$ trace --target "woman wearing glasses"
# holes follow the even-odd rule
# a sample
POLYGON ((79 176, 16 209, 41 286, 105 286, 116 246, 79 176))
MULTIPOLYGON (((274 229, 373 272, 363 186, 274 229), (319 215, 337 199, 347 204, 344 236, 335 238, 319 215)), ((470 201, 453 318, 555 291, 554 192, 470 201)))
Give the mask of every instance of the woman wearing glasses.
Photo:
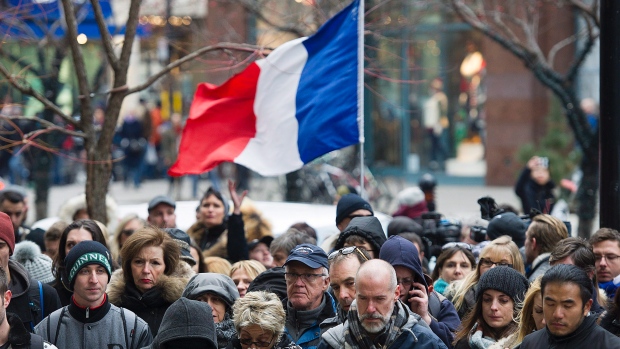
POLYGON ((262 291, 248 292, 245 297, 236 301, 233 307, 233 316, 235 328, 238 334, 228 345, 225 349, 245 349, 250 348, 273 349, 300 349, 284 332, 286 315, 280 300, 274 293, 262 291))
POLYGON ((471 246, 468 244, 459 242, 457 243, 448 243, 442 247, 442 251, 437 260, 436 266, 431 276, 435 281, 433 285, 435 290, 443 295, 447 286, 454 281, 463 279, 470 273, 471 273, 475 265, 475 258, 471 251, 471 246))
POLYGON ((490 242, 481 252, 479 262, 475 270, 460 281, 455 282, 446 289, 446 297, 450 298, 458 312, 459 317, 463 319, 468 312, 475 306, 475 288, 482 275, 489 270, 497 266, 507 266, 512 268, 524 275, 525 271, 523 260, 518 248, 509 236, 502 236, 490 242))
POLYGON ((518 329, 516 318, 521 310, 520 305, 530 284, 523 274, 507 266, 501 266, 488 271, 481 277, 476 287, 474 306, 464 319, 453 344, 455 349, 485 349, 498 347, 499 342, 503 342, 516 333, 518 329))

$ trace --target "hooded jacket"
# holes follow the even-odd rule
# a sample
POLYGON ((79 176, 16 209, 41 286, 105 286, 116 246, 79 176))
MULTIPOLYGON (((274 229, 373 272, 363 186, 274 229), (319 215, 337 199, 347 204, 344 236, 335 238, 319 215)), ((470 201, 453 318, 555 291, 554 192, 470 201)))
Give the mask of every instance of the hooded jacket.
MULTIPOLYGON (((395 340, 386 347, 390 349, 405 348, 426 349, 434 348, 446 349, 445 344, 441 341, 429 329, 425 322, 421 320, 420 316, 410 311, 402 302, 398 301, 395 306, 394 311, 408 312, 408 318, 407 322, 401 329, 395 340)), ((343 323, 329 330, 322 335, 318 349, 331 349, 350 348, 345 341, 345 330, 348 326, 348 320, 343 323)))
POLYGON ((211 307, 207 303, 188 299, 182 297, 176 301, 166 310, 158 333, 151 345, 142 349, 156 349, 163 348, 166 343, 178 339, 185 339, 189 338, 196 339, 201 339, 209 341, 212 348, 217 348, 217 341, 211 307))
POLYGON ((222 298, 226 305, 226 312, 223 319, 219 322, 215 324, 217 338, 218 348, 225 348, 237 334, 232 317, 232 306, 239 296, 236 286, 230 277, 216 273, 201 273, 194 276, 189 282, 183 293, 183 297, 191 299, 196 299, 203 294, 207 292, 212 293, 222 298))
POLYGON ((122 269, 117 270, 113 273, 107 289, 108 298, 111 303, 119 307, 123 307, 132 311, 138 316, 148 323, 153 335, 157 335, 160 326, 165 312, 171 304, 180 298, 189 279, 194 273, 190 266, 185 262, 179 261, 177 269, 173 274, 169 275, 164 274, 160 275, 154 287, 141 294, 133 283, 127 283, 123 276, 122 269))
POLYGON ((352 235, 357 235, 367 240, 374 250, 378 252, 387 239, 379 220, 373 216, 368 216, 366 217, 354 217, 346 228, 339 236, 334 248, 336 250, 344 247, 344 244, 347 238, 352 235))
POLYGON ((589 316, 584 318, 580 326, 572 333, 568 335, 560 337, 553 335, 546 327, 527 336, 523 340, 520 347, 522 349, 545 349, 549 348, 558 349, 586 348, 593 349, 620 348, 620 339, 610 332, 601 327, 596 324, 596 317, 589 316))
POLYGON ((38 282, 30 277, 25 268, 20 264, 10 259, 8 263, 11 280, 9 285, 9 289, 12 293, 11 301, 7 307, 7 311, 16 314, 22 321, 24 325, 29 331, 33 331, 35 325, 37 325, 41 320, 61 307, 61 302, 55 289, 47 284, 41 283, 40 289, 38 282), (41 293, 42 290, 43 307, 40 303, 41 293))
POLYGON ((452 347, 451 343, 454 339, 454 335, 461 322, 456 310, 450 301, 432 291, 434 294, 428 293, 428 285, 422 270, 418 252, 414 244, 407 240, 399 236, 391 236, 385 243, 381 249, 379 257, 389 263, 394 267, 401 266, 410 270, 416 275, 416 279, 420 280, 426 288, 429 299, 429 313, 431 313, 430 301, 433 296, 440 300, 440 309, 438 314, 431 314, 431 323, 429 326, 433 332, 437 335, 448 348, 452 347))

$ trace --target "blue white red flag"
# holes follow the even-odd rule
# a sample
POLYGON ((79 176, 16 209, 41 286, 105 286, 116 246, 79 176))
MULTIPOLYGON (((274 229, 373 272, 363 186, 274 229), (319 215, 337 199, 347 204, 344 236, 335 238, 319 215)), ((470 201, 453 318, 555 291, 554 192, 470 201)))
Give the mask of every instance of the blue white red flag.
POLYGON ((362 140, 363 66, 363 11, 360 7, 360 0, 356 0, 328 21, 311 37, 301 38, 285 43, 273 51, 267 58, 258 60, 220 86, 202 83, 198 86, 182 136, 178 159, 168 172, 172 176, 203 173, 226 161, 231 161, 245 166, 262 175, 279 175, 299 169, 305 164, 331 151, 355 144, 362 140))

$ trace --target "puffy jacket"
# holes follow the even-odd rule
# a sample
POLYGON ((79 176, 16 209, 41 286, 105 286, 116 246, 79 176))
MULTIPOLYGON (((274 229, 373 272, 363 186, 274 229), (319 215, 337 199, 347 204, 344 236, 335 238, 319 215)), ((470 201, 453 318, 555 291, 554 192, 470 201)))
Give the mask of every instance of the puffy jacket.
POLYGON ((620 338, 609 332, 596 324, 596 318, 593 316, 588 316, 583 321, 581 325, 572 333, 566 336, 560 337, 555 336, 549 332, 547 328, 535 332, 525 337, 520 347, 522 349, 563 349, 582 348, 595 349, 620 348, 620 338))
MULTIPOLYGON (((422 349, 447 349, 446 345, 429 329, 425 322, 421 320, 420 316, 412 312, 403 303, 398 302, 401 306, 394 308, 408 313, 408 318, 407 322, 400 330, 400 332, 392 343, 386 343, 389 349, 409 348, 422 349)), ((345 342, 345 330, 348 326, 348 320, 343 323, 325 332, 322 336, 318 349, 334 349, 349 348, 345 342)))
POLYGON ((12 296, 11 301, 7 307, 7 311, 15 314, 21 319, 24 325, 29 331, 33 331, 35 326, 43 319, 50 314, 61 307, 61 302, 55 289, 47 284, 42 283, 39 289, 39 283, 35 280, 31 278, 25 268, 21 264, 9 259, 9 270, 11 278, 11 282, 8 289, 12 291, 12 296), (41 298, 44 302, 41 306, 41 298))
MULTIPOLYGON (((428 290, 428 286, 425 280, 418 252, 414 244, 407 240, 399 236, 391 236, 383 245, 380 252, 379 258, 384 260, 393 266, 401 266, 411 270, 424 285, 426 290, 428 290)), ((444 297, 438 297, 441 301, 440 309, 439 313, 432 314, 431 309, 431 298, 439 295, 432 295, 427 291, 429 298, 429 311, 432 317, 430 328, 443 342, 448 348, 452 347, 452 342, 454 338, 454 334, 461 323, 457 312, 452 303, 444 297)))
POLYGON ((122 269, 115 271, 112 275, 107 291, 110 303, 120 307, 124 307, 132 311, 141 318, 148 323, 153 335, 157 335, 160 326, 165 312, 171 304, 180 298, 189 279, 194 273, 190 266, 186 262, 180 261, 176 271, 170 275, 160 275, 154 287, 141 294, 133 283, 127 284, 124 278, 122 269))

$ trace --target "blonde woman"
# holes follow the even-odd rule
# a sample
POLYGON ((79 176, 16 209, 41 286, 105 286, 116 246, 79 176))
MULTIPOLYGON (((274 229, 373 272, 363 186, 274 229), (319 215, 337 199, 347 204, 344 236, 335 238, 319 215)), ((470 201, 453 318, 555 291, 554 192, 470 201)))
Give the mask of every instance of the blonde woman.
POLYGON ((255 260, 244 260, 234 263, 231 268, 229 275, 235 284, 239 293, 240 297, 243 298, 247 292, 248 288, 250 284, 258 275, 267 269, 259 262, 255 260))
POLYGON ((246 349, 256 347, 264 349, 302 349, 291 341, 289 337, 284 333, 286 316, 282 303, 278 297, 273 293, 262 291, 248 292, 245 297, 236 301, 233 307, 233 318, 238 337, 233 339, 225 349, 246 349))
POLYGON ((453 303, 461 320, 475 306, 475 287, 482 275, 489 270, 497 266, 507 266, 512 268, 524 275, 525 271, 523 260, 518 248, 509 236, 502 236, 492 241, 481 251, 479 260, 476 269, 460 281, 456 281, 451 285, 452 291, 447 290, 446 295, 453 303))

